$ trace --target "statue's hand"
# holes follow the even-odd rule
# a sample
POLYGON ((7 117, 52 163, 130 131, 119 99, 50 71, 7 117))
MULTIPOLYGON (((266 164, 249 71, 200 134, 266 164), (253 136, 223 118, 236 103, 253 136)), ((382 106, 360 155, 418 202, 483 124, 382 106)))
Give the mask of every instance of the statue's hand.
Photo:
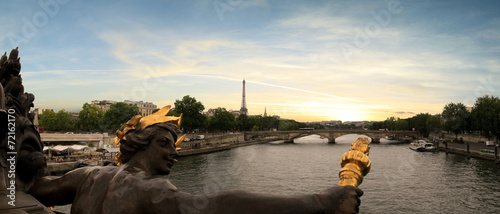
POLYGON ((325 194, 329 201, 325 203, 325 202, 322 203, 326 204, 331 205, 335 213, 356 213, 359 211, 359 207, 361 203, 360 198, 363 194, 362 190, 356 187, 352 186, 336 186, 338 187, 333 187, 323 191, 321 194, 325 194))

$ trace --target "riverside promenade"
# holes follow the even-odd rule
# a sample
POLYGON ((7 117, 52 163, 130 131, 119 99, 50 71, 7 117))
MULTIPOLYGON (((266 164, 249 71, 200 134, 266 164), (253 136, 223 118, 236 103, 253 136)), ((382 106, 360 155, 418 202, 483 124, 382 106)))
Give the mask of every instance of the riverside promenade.
POLYGON ((487 146, 483 143, 468 142, 470 143, 439 143, 439 150, 444 152, 464 155, 468 157, 472 157, 485 159, 494 161, 499 164, 500 148, 493 146, 487 146), (495 151, 497 148, 497 155, 495 155, 495 151))
POLYGON ((275 140, 276 139, 261 139, 259 140, 255 140, 240 142, 228 143, 211 146, 207 146, 202 148, 195 149, 189 148, 178 151, 180 157, 194 155, 208 153, 220 151, 227 150, 238 147, 252 145, 256 144, 265 143, 275 140))

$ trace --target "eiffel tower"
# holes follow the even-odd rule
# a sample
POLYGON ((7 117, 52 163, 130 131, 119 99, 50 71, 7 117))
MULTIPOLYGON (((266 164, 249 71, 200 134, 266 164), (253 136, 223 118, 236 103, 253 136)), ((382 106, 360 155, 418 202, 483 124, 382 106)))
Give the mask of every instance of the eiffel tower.
POLYGON ((243 80, 243 85, 242 98, 242 102, 240 110, 240 114, 244 114, 248 115, 248 111, 246 103, 245 92, 245 80, 243 80))

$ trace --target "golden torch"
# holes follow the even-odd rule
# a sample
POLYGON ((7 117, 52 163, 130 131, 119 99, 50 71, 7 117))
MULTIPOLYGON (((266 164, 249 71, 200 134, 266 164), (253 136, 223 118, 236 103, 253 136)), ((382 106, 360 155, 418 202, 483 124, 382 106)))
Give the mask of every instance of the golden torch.
POLYGON ((370 141, 366 138, 359 137, 356 141, 352 143, 349 151, 343 154, 341 161, 341 166, 342 168, 339 173, 339 181, 338 186, 345 186, 349 185, 357 187, 362 183, 364 177, 369 172, 371 167, 371 163, 368 156, 370 148, 369 145, 370 141))

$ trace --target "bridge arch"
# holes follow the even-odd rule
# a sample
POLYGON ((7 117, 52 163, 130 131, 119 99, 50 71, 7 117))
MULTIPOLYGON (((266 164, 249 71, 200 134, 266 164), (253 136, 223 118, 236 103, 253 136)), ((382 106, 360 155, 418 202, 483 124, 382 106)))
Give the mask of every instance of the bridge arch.
POLYGON ((408 136, 415 138, 419 138, 421 137, 420 133, 413 131, 390 131, 368 130, 296 130, 294 131, 271 131, 249 132, 245 132, 244 135, 245 140, 257 137, 275 137, 276 139, 283 140, 287 143, 293 143, 293 140, 297 138, 315 134, 328 139, 328 143, 335 143, 335 139, 344 135, 353 134, 364 135, 371 138, 372 142, 376 143, 380 142, 380 139, 386 136, 392 135, 400 138, 404 138, 408 136))

